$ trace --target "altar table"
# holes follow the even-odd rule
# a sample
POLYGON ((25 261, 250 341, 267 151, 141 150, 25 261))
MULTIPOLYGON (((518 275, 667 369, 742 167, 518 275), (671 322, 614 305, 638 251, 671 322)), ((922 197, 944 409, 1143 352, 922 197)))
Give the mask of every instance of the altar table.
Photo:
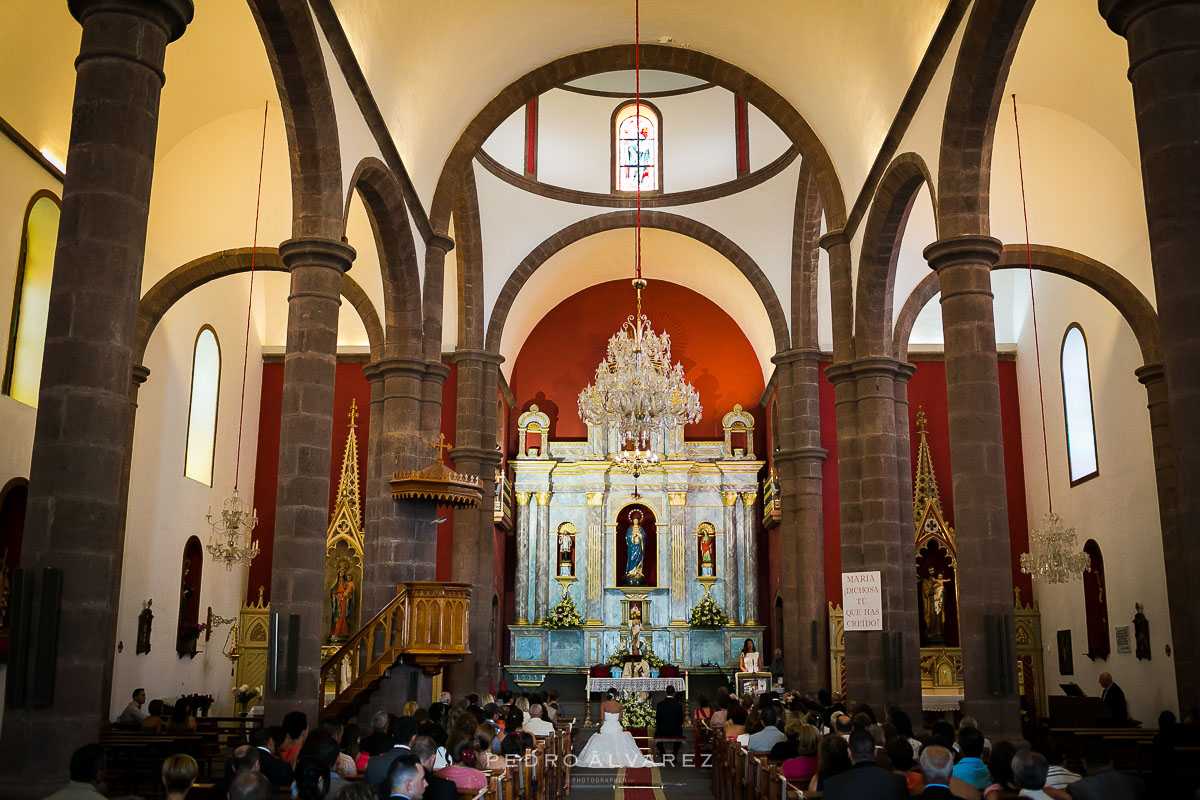
POLYGON ((673 687, 681 693, 685 688, 685 683, 683 677, 661 677, 639 678, 607 677, 588 677, 588 694, 604 692, 611 688, 615 688, 619 691, 636 692, 651 692, 664 691, 669 687, 673 687))

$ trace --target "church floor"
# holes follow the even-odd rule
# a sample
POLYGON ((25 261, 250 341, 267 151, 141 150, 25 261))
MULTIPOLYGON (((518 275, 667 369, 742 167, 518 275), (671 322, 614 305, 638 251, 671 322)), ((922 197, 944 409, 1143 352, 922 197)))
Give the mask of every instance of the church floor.
POLYGON ((711 790, 711 770, 681 767, 658 767, 650 769, 576 769, 571 772, 571 800, 611 800, 614 796, 617 800, 707 800, 713 796, 711 790))

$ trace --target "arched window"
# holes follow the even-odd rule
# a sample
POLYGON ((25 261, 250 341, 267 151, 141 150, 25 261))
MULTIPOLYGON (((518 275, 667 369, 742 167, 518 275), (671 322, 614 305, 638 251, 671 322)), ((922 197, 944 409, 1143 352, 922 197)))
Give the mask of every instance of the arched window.
POLYGON ((221 363, 220 348, 214 329, 206 324, 200 330, 195 341, 186 445, 185 476, 211 486, 213 470, 221 363))
POLYGON ((1065 333, 1061 349, 1060 360, 1065 416, 1070 481, 1072 486, 1099 474, 1087 345, 1082 328, 1073 322, 1065 333))
POLYGON ((640 188, 643 193, 661 192, 661 170, 662 148, 659 112, 643 100, 639 106, 637 102, 630 102, 618 107, 613 118, 614 190, 618 192, 636 192, 640 188))
POLYGON ((1088 650, 1086 655, 1093 660, 1098 658, 1106 659, 1110 653, 1110 645, 1107 606, 1106 585, 1103 558, 1098 544, 1090 538, 1085 544, 1083 550, 1090 560, 1090 570, 1084 573, 1083 580, 1088 650))
POLYGON ((27 207, 17 265, 17 276, 3 380, 3 393, 25 404, 36 407, 38 396, 47 323, 49 298, 60 213, 59 199, 52 194, 44 191, 34 195, 27 207))

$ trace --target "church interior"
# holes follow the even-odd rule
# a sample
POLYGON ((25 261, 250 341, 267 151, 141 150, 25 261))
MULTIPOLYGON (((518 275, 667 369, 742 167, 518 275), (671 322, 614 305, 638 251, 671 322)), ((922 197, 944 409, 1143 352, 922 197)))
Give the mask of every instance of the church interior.
POLYGON ((970 717, 992 741, 1135 721, 1152 738, 1165 711, 1185 720, 1200 696, 1200 336, 1194 256, 1200 246, 1200 8, 1184 0, 871 0, 383 3, 366 0, 7 0, 0 10, 0 314, 7 313, 0 390, 0 797, 42 797, 63 785, 75 749, 104 739, 134 692, 220 720, 357 719, 450 695, 555 692, 584 733, 600 724, 599 693, 630 679, 678 687, 690 712, 724 686, 757 694, 774 688, 906 711, 918 727, 970 717), (1104 699, 1113 681, 1124 690, 1125 717, 1104 699))

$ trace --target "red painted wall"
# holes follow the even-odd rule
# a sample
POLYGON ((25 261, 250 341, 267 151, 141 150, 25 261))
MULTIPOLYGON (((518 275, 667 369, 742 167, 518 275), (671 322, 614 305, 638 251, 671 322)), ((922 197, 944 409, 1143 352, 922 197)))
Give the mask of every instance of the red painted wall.
MULTIPOLYGON (((508 452, 516 452, 516 417, 533 403, 550 416, 552 440, 585 440, 586 427, 577 415, 577 396, 592 381, 609 339, 634 310, 634 296, 628 280, 615 280, 589 287, 551 308, 529 335, 514 363, 510 384, 517 402, 510 422, 508 452)), ((720 420, 738 402, 756 417, 757 451, 763 453, 763 421, 759 402, 765 386, 757 355, 735 321, 713 301, 683 286, 655 280, 643 294, 643 307, 657 333, 665 330, 671 335, 673 359, 683 365, 687 379, 698 389, 704 416, 697 424, 686 426, 685 435, 689 440, 722 439, 720 420)))
MULTIPOLYGON (((909 384, 909 407, 912 467, 915 471, 920 438, 916 426, 917 412, 923 409, 928 419, 927 430, 929 443, 943 509, 948 523, 953 525, 954 514, 944 361, 916 361, 916 371, 909 384)), ((1026 602, 1032 596, 1030 577, 1020 573, 1019 556, 1029 548, 1020 424, 1020 414, 1015 361, 999 362, 999 376, 1013 578, 1026 602)), ((826 591, 827 600, 837 603, 841 601, 840 525, 837 477, 837 449, 833 386, 823 372, 828 363, 822 363, 820 388, 821 446, 830 452, 823 469, 823 497, 826 591)))
MULTIPOLYGON (((264 599, 269 602, 271 593, 271 572, 277 491, 279 444, 282 402, 283 362, 263 363, 263 368, 254 492, 254 506, 258 513, 259 523, 255 530, 255 539, 259 542, 260 552, 250 566, 247 587, 247 602, 257 602, 258 586, 265 586, 264 599)), ((331 451, 329 509, 331 515, 336 497, 346 442, 349 431, 349 413, 352 400, 356 401, 359 415, 356 427, 361 514, 369 527, 365 514, 367 445, 369 441, 370 384, 363 374, 361 362, 337 363, 334 402, 334 421, 331 451)))

